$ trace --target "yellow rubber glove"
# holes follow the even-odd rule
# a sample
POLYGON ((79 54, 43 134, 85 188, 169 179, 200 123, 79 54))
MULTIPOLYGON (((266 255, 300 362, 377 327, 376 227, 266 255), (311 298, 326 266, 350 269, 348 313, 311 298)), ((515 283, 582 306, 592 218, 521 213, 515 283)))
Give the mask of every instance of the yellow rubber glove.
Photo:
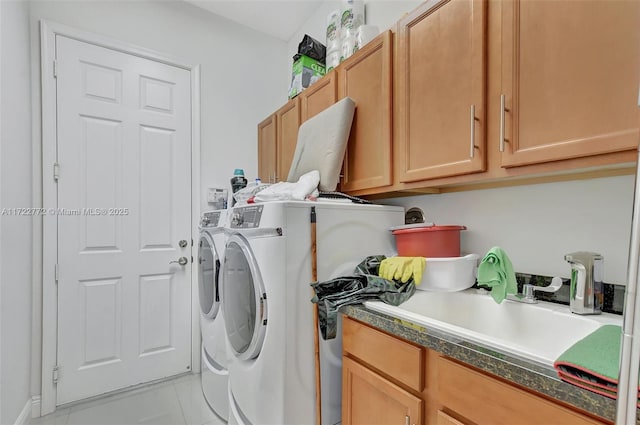
POLYGON ((379 268, 379 276, 389 280, 394 280, 406 283, 412 277, 414 278, 414 282, 418 285, 420 284, 426 263, 426 259, 423 257, 392 257, 382 261, 379 268))
POLYGON ((413 277, 415 285, 420 285, 426 264, 426 258, 422 257, 412 257, 410 262, 405 268, 405 270, 401 280, 403 283, 408 281, 412 277, 413 277))
POLYGON ((394 275, 394 279, 403 283, 405 283, 408 281, 412 274, 410 270, 413 259, 412 257, 396 257, 399 264, 398 268, 394 275))
POLYGON ((378 272, 378 275, 383 278, 388 280, 392 280, 395 272, 395 265, 392 258, 385 258, 380 264, 378 272))
POLYGON ((390 257, 392 258, 387 258, 382 261, 379 268, 379 276, 385 279, 390 280, 399 279, 402 275, 404 270, 404 266, 407 259, 404 257, 390 257))

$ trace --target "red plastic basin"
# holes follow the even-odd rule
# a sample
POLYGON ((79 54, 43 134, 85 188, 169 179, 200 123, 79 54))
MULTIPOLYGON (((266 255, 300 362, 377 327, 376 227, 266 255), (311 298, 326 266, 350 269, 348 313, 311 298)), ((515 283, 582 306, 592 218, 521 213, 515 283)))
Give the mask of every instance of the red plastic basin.
POLYGON ((415 256, 436 258, 447 257, 460 257, 460 230, 466 230, 466 226, 454 225, 437 225, 439 226, 421 227, 417 227, 393 230, 392 233, 395 237, 397 250, 399 256, 404 256, 415 257, 415 256))

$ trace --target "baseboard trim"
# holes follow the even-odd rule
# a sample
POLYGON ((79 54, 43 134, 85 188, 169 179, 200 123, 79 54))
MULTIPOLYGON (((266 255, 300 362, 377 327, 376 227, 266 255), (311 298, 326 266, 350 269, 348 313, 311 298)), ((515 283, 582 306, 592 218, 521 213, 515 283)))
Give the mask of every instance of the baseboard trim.
POLYGON ((32 400, 28 399, 20 414, 16 420, 14 425, 28 425, 30 421, 32 412, 32 400))
POLYGON ((42 416, 41 411, 41 397, 42 396, 38 395, 32 397, 32 401, 31 418, 37 418, 42 416))

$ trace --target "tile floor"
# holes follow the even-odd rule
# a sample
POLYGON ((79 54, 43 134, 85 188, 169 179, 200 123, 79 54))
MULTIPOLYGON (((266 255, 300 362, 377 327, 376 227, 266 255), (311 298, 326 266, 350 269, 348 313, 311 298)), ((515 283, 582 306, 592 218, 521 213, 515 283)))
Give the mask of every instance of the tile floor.
POLYGON ((202 394, 199 374, 190 374, 142 388, 78 404, 65 408, 59 409, 52 414, 31 420, 29 425, 132 425, 137 424, 160 425, 222 425, 227 424, 210 410, 202 394))

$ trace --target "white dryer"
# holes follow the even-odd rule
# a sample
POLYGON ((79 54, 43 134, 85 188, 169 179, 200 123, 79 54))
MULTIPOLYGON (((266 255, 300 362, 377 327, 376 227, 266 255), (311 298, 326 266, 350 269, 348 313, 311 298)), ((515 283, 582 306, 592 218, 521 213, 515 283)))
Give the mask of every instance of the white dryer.
MULTIPOLYGON (((230 424, 256 425, 267 424, 313 424, 315 420, 315 372, 313 342, 313 311, 311 281, 311 208, 315 206, 317 221, 317 271, 319 281, 353 273, 355 266, 368 255, 393 255, 395 251, 390 227, 404 223, 404 210, 400 207, 356 204, 330 201, 316 202, 278 201, 234 208, 230 221, 229 232, 222 271, 223 307, 230 359, 229 368, 229 382, 230 424)), ((322 416, 324 425, 341 422, 341 362, 342 340, 337 338, 329 341, 321 340, 322 416)))
POLYGON ((199 296, 202 342, 201 356, 202 360, 201 375, 201 380, 203 395, 214 412, 224 420, 228 420, 228 361, 226 343, 224 319, 221 308, 222 302, 220 287, 220 274, 226 242, 225 229, 228 222, 227 210, 217 210, 203 213, 200 226, 200 235, 198 245, 198 276, 199 296))

